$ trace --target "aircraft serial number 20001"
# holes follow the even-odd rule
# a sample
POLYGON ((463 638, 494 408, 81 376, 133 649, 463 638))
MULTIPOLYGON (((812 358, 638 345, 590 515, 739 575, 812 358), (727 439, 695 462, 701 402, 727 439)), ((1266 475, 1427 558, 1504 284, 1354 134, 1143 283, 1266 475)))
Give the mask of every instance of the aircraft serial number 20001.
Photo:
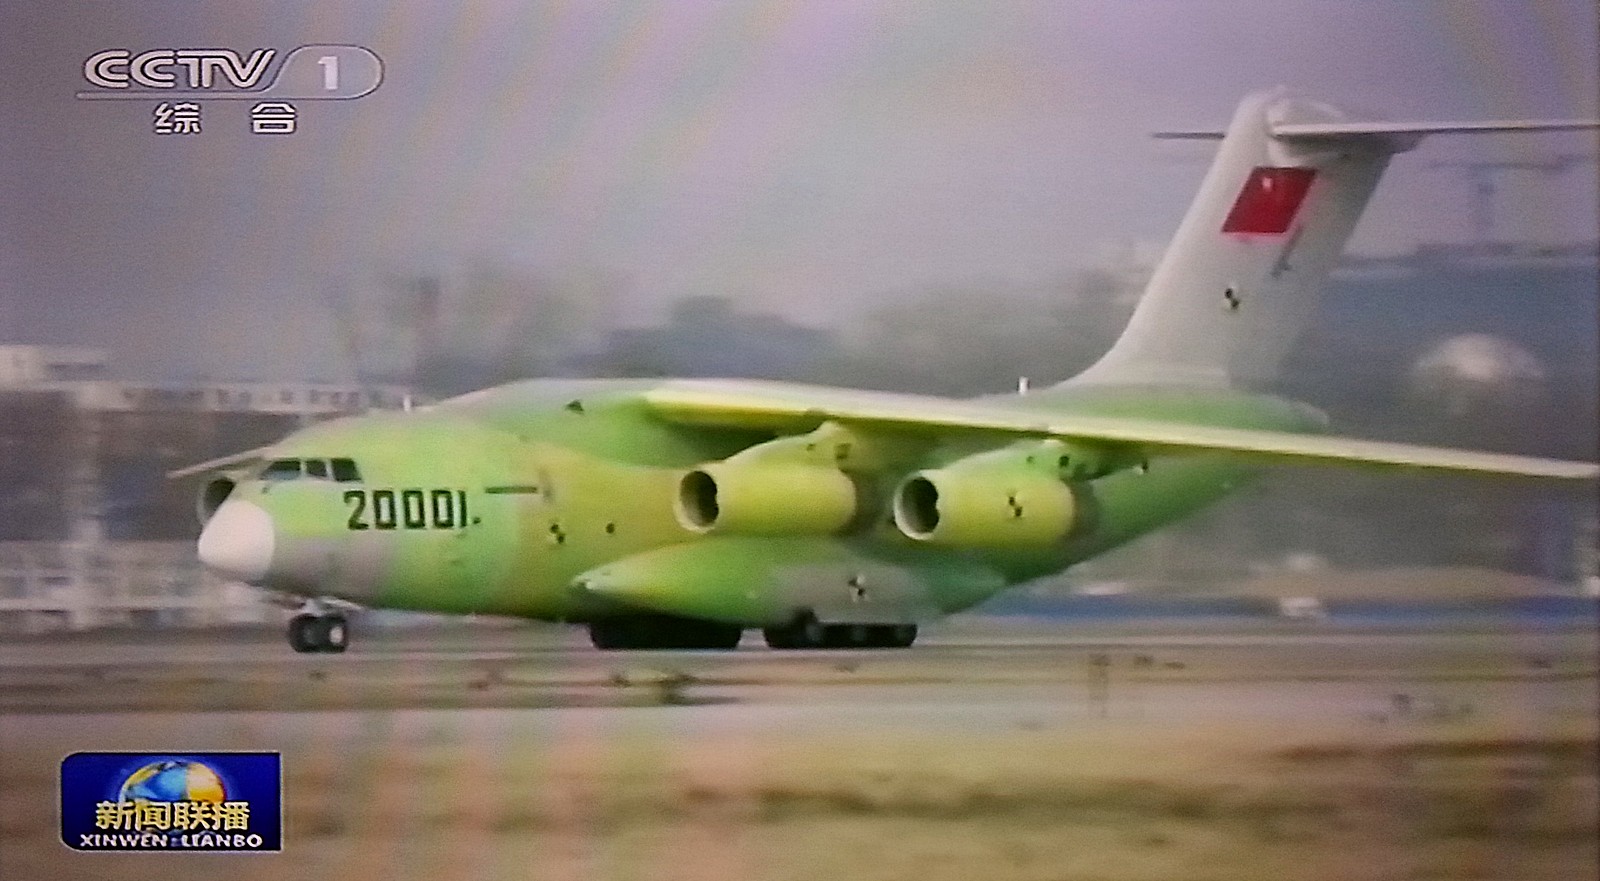
POLYGON ((347 528, 351 530, 436 529, 451 530, 469 523, 468 495, 465 489, 409 489, 345 490, 341 496, 349 508, 347 528))
POLYGON ((1400 123, 1357 121, 1335 108, 1276 90, 1247 96, 1226 131, 1173 132, 1167 136, 1218 141, 1216 158, 1120 339, 1090 370, 1050 389, 962 400, 762 382, 695 380, 546 380, 508 384, 403 413, 372 413, 311 426, 270 446, 180 470, 174 476, 202 475, 200 559, 224 576, 304 599, 288 633, 297 651, 343 651, 350 631, 335 604, 454 613, 489 613, 585 624, 600 648, 733 648, 747 629, 760 628, 773 648, 908 647, 924 621, 969 607, 1008 587, 1066 568, 1214 503, 1270 461, 1397 467, 1575 481, 1594 481, 1595 465, 1330 436, 1321 415, 1305 405, 1245 390, 1277 371, 1389 160, 1429 134, 1594 128, 1595 121, 1400 123))

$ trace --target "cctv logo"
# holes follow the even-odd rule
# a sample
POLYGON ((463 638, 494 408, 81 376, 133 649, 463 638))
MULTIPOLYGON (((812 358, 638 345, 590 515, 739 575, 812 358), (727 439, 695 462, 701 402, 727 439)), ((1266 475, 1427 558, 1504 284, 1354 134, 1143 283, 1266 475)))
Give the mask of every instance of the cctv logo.
POLYGON ((78 99, 166 100, 258 100, 268 96, 278 103, 293 100, 344 100, 362 97, 380 86, 384 62, 368 48, 348 44, 315 44, 299 46, 287 51, 263 47, 247 52, 221 48, 162 48, 136 52, 125 49, 107 49, 92 54, 83 62, 82 75, 88 87, 75 93, 78 99))
POLYGON ((236 90, 247 90, 256 86, 277 54, 276 49, 255 49, 246 58, 231 49, 154 49, 136 55, 125 49, 111 49, 92 54, 84 63, 84 77, 92 85, 108 89, 128 89, 132 85, 153 89, 172 89, 178 86, 180 74, 184 76, 184 83, 189 90, 213 89, 219 73, 236 90))

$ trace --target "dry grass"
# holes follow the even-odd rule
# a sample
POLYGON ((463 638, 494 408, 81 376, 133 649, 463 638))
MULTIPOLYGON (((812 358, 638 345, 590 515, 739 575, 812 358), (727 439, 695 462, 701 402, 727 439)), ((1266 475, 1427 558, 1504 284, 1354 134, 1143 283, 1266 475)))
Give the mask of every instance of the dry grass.
POLYGON ((993 659, 953 650, 811 663, 739 657, 740 663, 509 652, 514 660, 281 664, 272 657, 229 668, 225 680, 179 656, 132 669, 0 668, 0 880, 188 878, 483 879, 495 878, 840 881, 859 879, 1046 881, 1413 879, 1574 879, 1600 876, 1592 639, 1508 640, 1492 634, 1435 642, 1143 648, 1111 655, 1116 695, 1096 711, 1088 648, 1018 649, 993 659), (283 749, 287 774, 287 851, 276 856, 74 854, 56 841, 56 767, 62 752, 83 749, 283 749), (899 703, 979 701, 952 713, 877 713, 874 694, 899 703), (1327 680, 1362 684, 1325 690, 1334 704, 1273 704, 1327 680), (814 700, 826 723, 784 730, 814 700), (890 728, 898 718, 948 720, 949 728, 890 728), (749 708, 682 706, 730 699, 749 708), (994 720, 981 715, 989 705, 1011 709, 994 720), (1192 712, 1213 698, 1225 711, 1192 712))
POLYGON ((507 753, 446 735, 422 750, 353 743, 333 754, 288 754, 288 852, 267 857, 75 855, 53 843, 54 761, 48 744, 8 745, 0 770, 0 870, 5 878, 137 878, 223 871, 234 877, 445 878, 510 877, 668 879, 1097 879, 1550 878, 1595 877, 1596 747, 1592 728, 1539 732, 1479 719, 1470 727, 1354 728, 1344 731, 1229 729, 1160 731, 1125 725, 982 736, 934 733, 866 737, 707 736, 685 739, 574 736, 535 750, 507 753))

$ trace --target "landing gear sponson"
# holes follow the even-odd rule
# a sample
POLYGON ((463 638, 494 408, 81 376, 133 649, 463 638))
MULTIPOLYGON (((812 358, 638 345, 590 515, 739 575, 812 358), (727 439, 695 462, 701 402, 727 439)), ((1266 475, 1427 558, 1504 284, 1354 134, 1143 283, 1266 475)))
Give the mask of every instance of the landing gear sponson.
POLYGON ((313 600, 304 604, 298 613, 290 619, 287 629, 287 638, 292 649, 299 653, 342 653, 347 649, 350 637, 350 629, 347 617, 340 612, 330 610, 323 604, 313 600))

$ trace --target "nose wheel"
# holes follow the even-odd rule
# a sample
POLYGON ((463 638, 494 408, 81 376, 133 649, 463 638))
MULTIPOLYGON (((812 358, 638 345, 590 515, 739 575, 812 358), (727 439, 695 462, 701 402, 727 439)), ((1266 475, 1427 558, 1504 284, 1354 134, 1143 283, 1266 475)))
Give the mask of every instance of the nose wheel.
POLYGON ((290 646, 298 653, 343 653, 348 646, 350 633, 348 621, 344 615, 335 613, 327 614, 311 614, 301 613, 291 618, 288 625, 287 635, 290 646))

